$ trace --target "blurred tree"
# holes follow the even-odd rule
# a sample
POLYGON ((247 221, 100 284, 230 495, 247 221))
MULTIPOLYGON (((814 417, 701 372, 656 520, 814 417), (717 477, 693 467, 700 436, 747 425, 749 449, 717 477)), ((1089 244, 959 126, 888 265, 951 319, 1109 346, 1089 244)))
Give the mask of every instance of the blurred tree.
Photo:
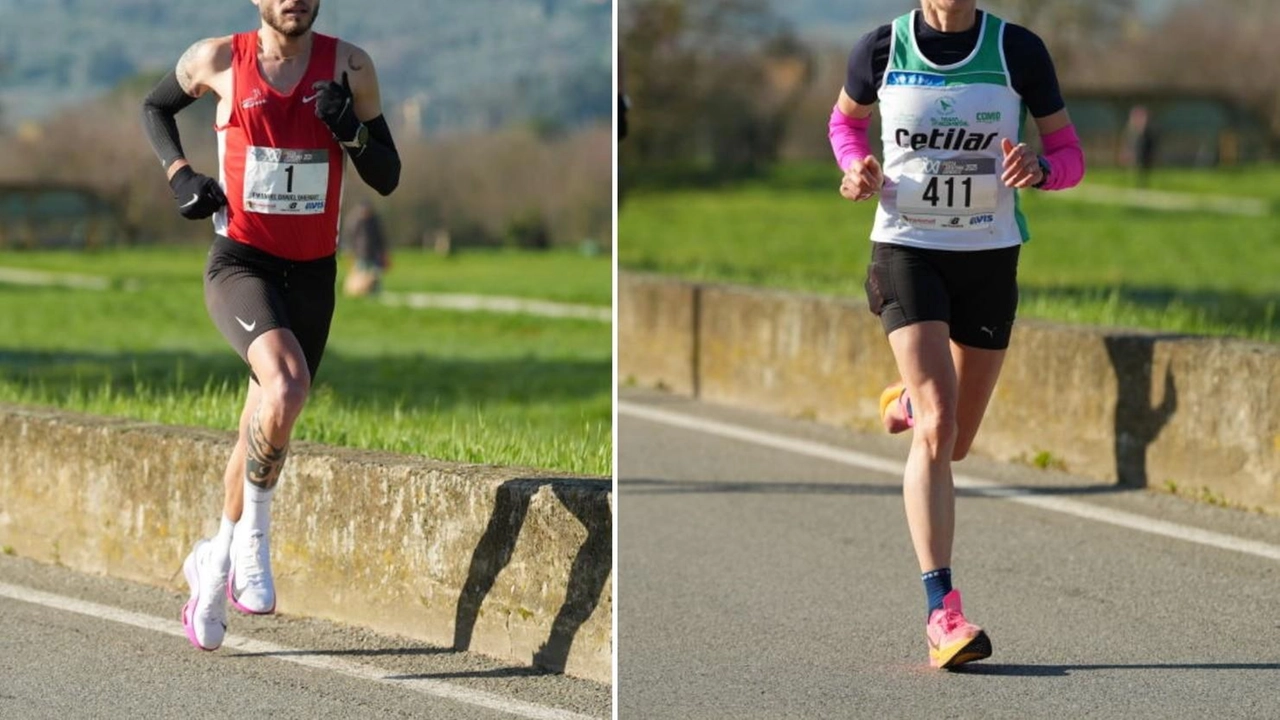
POLYGON ((627 56, 625 83, 634 108, 629 114, 630 134, 623 151, 636 163, 652 166, 678 164, 712 170, 719 176, 751 173, 776 160, 794 102, 812 77, 812 64, 806 48, 796 39, 789 26, 774 13, 768 0, 638 0, 622 9, 621 52, 627 56))
POLYGON ((1134 44, 1126 61, 1119 66, 1132 83, 1143 83, 1218 93, 1232 98, 1267 118, 1273 135, 1280 135, 1280 45, 1274 41, 1280 30, 1280 5, 1271 0, 1198 0, 1180 5, 1151 33, 1134 44))
POLYGON ((1153 25, 1139 28, 1107 47, 1096 47, 1092 53, 1077 53, 1071 66, 1058 69, 1068 89, 1159 92, 1174 100, 1180 91, 1229 99, 1266 121, 1273 136, 1280 136, 1280 46, 1274 39, 1280 32, 1280 4, 1270 0, 1185 0, 1153 25))
POLYGON ((111 86, 136 75, 136 68, 124 45, 119 42, 109 42, 91 50, 85 58, 85 75, 88 83, 95 86, 111 86))
POLYGON ((1069 2, 1046 2, 1042 0, 991 0, 988 4, 993 13, 1013 22, 1027 27, 1039 35, 1050 49, 1059 72, 1068 71, 1078 59, 1109 48, 1117 39, 1132 36, 1138 25, 1138 4, 1136 0, 1073 0, 1069 2))
MULTIPOLYGON (((4 58, 0 57, 0 82, 7 81, 10 69, 10 64, 4 58)), ((4 135, 6 131, 6 123, 4 105, 0 101, 0 136, 4 135)))

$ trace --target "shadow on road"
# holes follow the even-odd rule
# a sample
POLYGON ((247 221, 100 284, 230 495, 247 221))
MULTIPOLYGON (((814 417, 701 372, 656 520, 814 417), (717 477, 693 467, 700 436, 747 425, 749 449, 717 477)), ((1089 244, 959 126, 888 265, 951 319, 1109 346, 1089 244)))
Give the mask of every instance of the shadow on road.
MULTIPOLYGON (((428 647, 401 647, 395 648, 324 650, 291 650, 275 652, 250 652, 232 653, 227 656, 235 658, 310 657, 314 656, 331 657, 402 657, 425 656, 460 655, 463 651, 450 648, 428 647)), ((386 676, 387 680, 445 679, 454 678, 504 678, 545 676, 558 674, 562 671, 537 667, 513 666, 481 670, 454 671, 386 676)))
POLYGON ((254 657, 297 657, 324 656, 343 657, 347 656, 360 657, 402 657, 454 654, 458 651, 448 648, 432 647, 400 647, 398 648, 374 648, 330 650, 316 649, 288 650, 273 652, 246 652, 230 653, 229 657, 243 658, 254 657))
MULTIPOLYGON (((902 492, 901 484, 885 485, 874 484, 756 481, 688 481, 644 478, 619 478, 618 487, 630 494, 724 494, 731 493, 811 495, 865 495, 900 496, 902 492)), ((1000 485, 1001 490, 1011 495, 1078 495, 1111 494, 1135 491, 1135 488, 1106 485, 1073 485, 1051 486, 1029 485, 1000 485)), ((956 494, 961 497, 992 497, 988 492, 957 487, 956 494)))
POLYGON ((1076 671, 1105 670, 1254 670, 1273 671, 1280 670, 1280 662, 1274 663, 1163 663, 1107 664, 1050 665, 1016 664, 970 664, 951 669, 951 672, 962 674, 1021 677, 1050 677, 1067 676, 1076 671))
POLYGON ((401 681, 428 679, 490 678, 541 677, 558 674, 558 672, 537 667, 512 666, 485 670, 450 671, 446 672, 397 675, 389 675, 384 679, 401 681))

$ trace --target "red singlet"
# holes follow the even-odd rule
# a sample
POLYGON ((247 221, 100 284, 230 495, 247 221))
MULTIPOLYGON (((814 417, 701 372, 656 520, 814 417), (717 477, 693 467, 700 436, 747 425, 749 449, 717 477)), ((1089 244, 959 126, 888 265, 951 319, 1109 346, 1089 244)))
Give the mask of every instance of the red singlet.
POLYGON ((260 76, 257 56, 258 32, 252 31, 233 36, 233 103, 231 116, 226 126, 216 126, 219 150, 220 178, 229 203, 214 216, 215 231, 234 240, 288 260, 303 261, 325 257, 336 253, 344 167, 343 151, 326 125, 314 115, 318 90, 334 78, 337 38, 315 33, 306 72, 290 94, 279 93, 260 76))

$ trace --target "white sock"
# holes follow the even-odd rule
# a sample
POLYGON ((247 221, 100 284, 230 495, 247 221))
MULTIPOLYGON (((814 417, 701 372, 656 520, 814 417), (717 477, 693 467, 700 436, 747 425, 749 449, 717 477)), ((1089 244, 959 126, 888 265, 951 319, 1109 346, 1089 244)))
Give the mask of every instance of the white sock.
POLYGON ((230 550, 235 523, 223 515, 221 520, 218 532, 211 540, 214 551, 214 557, 223 573, 228 571, 230 566, 230 550))
POLYGON ((241 532, 255 530, 259 530, 265 534, 269 530, 271 502, 275 489, 265 490, 246 480, 244 484, 244 505, 241 519, 237 525, 240 526, 241 532))

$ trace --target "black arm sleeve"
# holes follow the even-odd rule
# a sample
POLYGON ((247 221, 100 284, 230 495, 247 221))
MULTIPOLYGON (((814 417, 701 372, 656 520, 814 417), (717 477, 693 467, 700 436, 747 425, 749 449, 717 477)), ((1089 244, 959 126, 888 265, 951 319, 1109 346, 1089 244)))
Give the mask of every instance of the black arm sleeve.
POLYGON ((395 190, 398 185, 401 171, 401 162, 388 125, 383 114, 364 123, 369 132, 368 143, 360 150, 347 150, 356 169, 363 181, 381 195, 386 196, 395 190))
POLYGON ((1047 48, 1041 38, 1026 28, 1010 23, 1005 27, 1004 48, 1013 88, 1023 99, 1032 117, 1041 118, 1062 110, 1065 106, 1055 68, 1047 48))
POLYGON ((184 157, 175 117, 178 112, 193 103, 197 99, 184 92, 177 80, 175 71, 171 70, 153 89, 144 100, 142 115, 144 129, 151 145, 166 170, 175 161, 184 157))
POLYGON ((889 48, 893 28, 889 25, 883 25, 862 37, 851 51, 848 62, 844 89, 847 95, 860 105, 872 105, 878 101, 878 89, 888 64, 889 48))

